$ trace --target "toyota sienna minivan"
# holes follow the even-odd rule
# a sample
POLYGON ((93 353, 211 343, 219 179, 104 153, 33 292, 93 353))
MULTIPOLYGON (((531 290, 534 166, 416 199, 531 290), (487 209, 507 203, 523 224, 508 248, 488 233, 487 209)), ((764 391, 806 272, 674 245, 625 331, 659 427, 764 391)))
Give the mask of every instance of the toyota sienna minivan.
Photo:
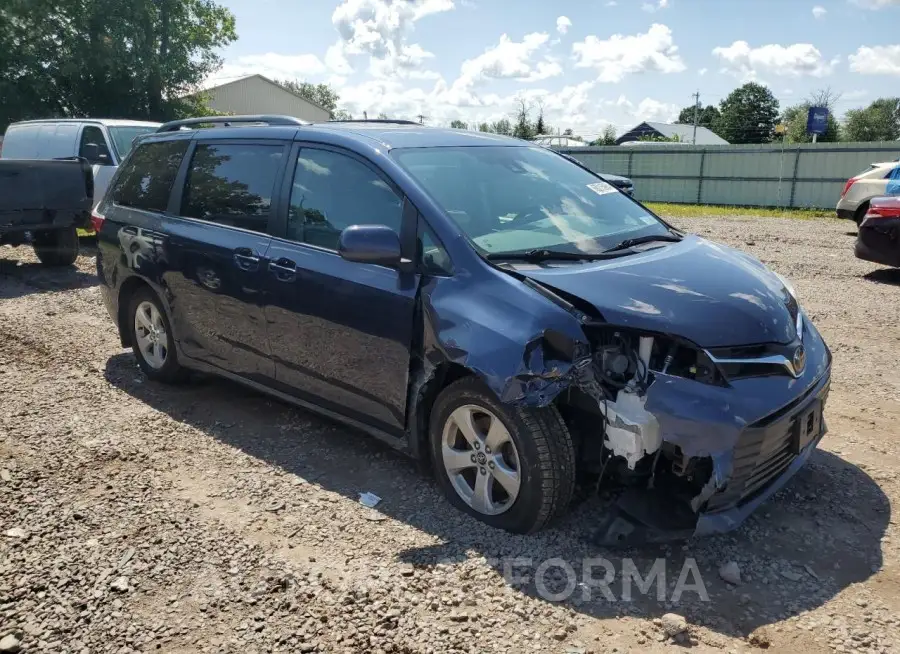
POLYGON ((98 235, 97 269, 108 312, 147 378, 161 382, 182 381, 190 370, 212 373, 360 428, 430 466, 448 502, 489 525, 524 534, 541 529, 567 511, 578 476, 618 486, 619 502, 597 527, 602 540, 617 543, 678 538, 732 530, 804 465, 826 431, 823 410, 829 389, 831 354, 788 282, 743 252, 680 231, 578 163, 541 146, 502 136, 393 121, 356 121, 307 124, 291 117, 196 118, 164 125, 129 154, 92 218, 98 235))

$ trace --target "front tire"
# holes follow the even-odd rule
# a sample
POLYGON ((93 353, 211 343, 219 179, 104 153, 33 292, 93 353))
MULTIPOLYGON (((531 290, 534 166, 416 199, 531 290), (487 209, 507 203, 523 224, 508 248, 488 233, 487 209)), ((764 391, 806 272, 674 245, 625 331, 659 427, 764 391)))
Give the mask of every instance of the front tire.
POLYGON ((186 374, 185 369, 179 364, 172 331, 167 316, 157 295, 150 288, 141 288, 131 297, 129 312, 129 323, 131 331, 131 341, 134 354, 140 367, 149 379, 165 383, 176 383, 182 380, 186 374))
POLYGON ((33 247, 36 255, 43 265, 56 267, 61 266, 68 266, 74 264, 79 254, 79 243, 76 227, 73 227, 57 230, 35 232, 33 236, 33 247))
POLYGON ((541 408, 512 407, 501 404, 490 390, 477 378, 464 378, 453 383, 440 393, 431 411, 430 434, 431 453, 438 484, 450 503, 488 525, 516 533, 532 533, 542 529, 568 510, 575 486, 575 455, 571 436, 557 409, 552 406, 541 408))

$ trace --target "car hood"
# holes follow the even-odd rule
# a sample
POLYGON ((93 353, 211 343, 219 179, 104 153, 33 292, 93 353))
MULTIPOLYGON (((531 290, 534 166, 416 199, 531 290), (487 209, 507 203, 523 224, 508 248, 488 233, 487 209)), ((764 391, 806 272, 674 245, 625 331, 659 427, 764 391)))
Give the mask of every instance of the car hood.
POLYGON ((703 347, 716 347, 771 343, 789 343, 796 338, 796 313, 799 309, 782 280, 756 259, 740 251, 693 236, 687 236, 681 242, 662 245, 654 243, 642 252, 610 260, 583 263, 515 264, 516 271, 548 287, 579 298, 594 306, 604 321, 612 324, 681 336, 703 347))

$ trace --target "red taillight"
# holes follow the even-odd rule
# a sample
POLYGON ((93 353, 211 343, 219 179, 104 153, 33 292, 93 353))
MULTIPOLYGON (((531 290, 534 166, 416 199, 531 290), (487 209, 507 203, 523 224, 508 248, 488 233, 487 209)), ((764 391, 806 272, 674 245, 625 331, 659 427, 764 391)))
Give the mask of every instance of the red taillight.
POLYGON ((870 207, 865 216, 865 219, 875 219, 896 218, 900 218, 900 206, 895 207, 870 207))
POLYGON ((99 234, 105 220, 104 216, 100 214, 96 211, 92 211, 91 218, 90 218, 93 229, 94 232, 99 234))
POLYGON ((850 178, 846 183, 841 194, 842 199, 843 198, 857 180, 856 176, 855 178, 850 178))

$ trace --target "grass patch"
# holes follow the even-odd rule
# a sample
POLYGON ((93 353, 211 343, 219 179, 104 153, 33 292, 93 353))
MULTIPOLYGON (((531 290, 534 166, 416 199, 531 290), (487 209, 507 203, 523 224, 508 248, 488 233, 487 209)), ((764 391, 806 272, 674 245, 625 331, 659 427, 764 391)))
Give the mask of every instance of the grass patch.
POLYGON ((644 204, 654 212, 662 216, 692 218, 690 217, 733 216, 783 218, 808 219, 819 218, 835 218, 835 210, 809 209, 785 209, 706 205, 675 204, 669 203, 648 202, 644 204))

